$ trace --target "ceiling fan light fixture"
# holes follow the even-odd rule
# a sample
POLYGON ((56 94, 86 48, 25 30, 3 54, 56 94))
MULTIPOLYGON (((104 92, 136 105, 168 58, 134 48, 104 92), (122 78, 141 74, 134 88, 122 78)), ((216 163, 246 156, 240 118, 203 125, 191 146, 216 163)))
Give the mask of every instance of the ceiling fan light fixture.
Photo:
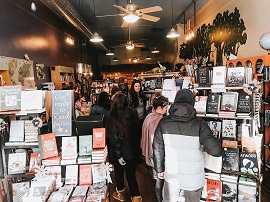
POLYGON ((94 43, 98 43, 103 41, 103 38, 100 36, 99 35, 96 31, 90 39, 90 41, 94 43))
POLYGON ((176 32, 177 31, 173 28, 167 33, 166 37, 169 38, 176 38, 180 36, 180 34, 176 32))
POLYGON ((134 44, 127 44, 126 49, 130 50, 134 49, 134 44))
POLYGON ((152 59, 151 58, 148 54, 145 59, 148 60, 152 59))
POLYGON ((114 62, 118 61, 118 60, 115 56, 113 59, 114 62))
POLYGON ((140 58, 134 57, 132 61, 135 63, 137 63, 139 59, 140 58))
POLYGON ((130 13, 128 14, 123 17, 124 21, 125 21, 129 23, 134 23, 140 18, 138 16, 133 14, 134 13, 130 13))
POLYGON ((113 52, 109 49, 107 53, 106 54, 107 56, 111 56, 114 55, 114 52, 113 52))
POLYGON ((159 50, 156 49, 156 47, 150 52, 155 54, 160 52, 159 51, 159 50))

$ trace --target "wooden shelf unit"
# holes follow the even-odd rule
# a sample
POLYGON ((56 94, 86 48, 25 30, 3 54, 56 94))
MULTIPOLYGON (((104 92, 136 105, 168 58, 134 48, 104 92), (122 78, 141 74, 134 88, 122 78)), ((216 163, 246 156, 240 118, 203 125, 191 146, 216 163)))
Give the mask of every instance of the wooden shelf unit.
POLYGON ((62 88, 62 83, 64 83, 75 82, 74 71, 75 73, 75 68, 73 67, 69 67, 58 65, 60 66, 52 66, 50 67, 51 77, 51 81, 54 82, 55 86, 55 90, 61 90, 62 88))

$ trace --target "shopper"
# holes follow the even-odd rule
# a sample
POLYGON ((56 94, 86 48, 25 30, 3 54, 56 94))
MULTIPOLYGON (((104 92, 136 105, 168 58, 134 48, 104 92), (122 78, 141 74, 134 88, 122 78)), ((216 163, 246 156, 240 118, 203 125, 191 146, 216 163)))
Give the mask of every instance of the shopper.
POLYGON ((135 174, 136 170, 139 147, 138 143, 138 118, 136 114, 135 110, 128 106, 127 101, 126 95, 122 93, 117 93, 114 97, 110 114, 107 121, 107 125, 106 129, 110 142, 110 148, 109 153, 110 159, 114 166, 116 186, 116 192, 112 193, 114 198, 120 201, 125 201, 125 197, 124 172, 126 173, 126 178, 128 182, 130 194, 132 198, 132 202, 138 202, 143 201, 139 193, 139 190, 135 174))
POLYGON ((165 97, 160 95, 161 94, 156 94, 154 98, 152 104, 152 108, 153 106, 152 112, 147 115, 143 123, 142 130, 142 134, 141 145, 142 153, 145 157, 145 161, 147 165, 151 167, 152 176, 156 181, 156 188, 155 186, 156 194, 156 201, 158 202, 162 202, 162 192, 164 181, 163 179, 159 179, 154 169, 153 168, 153 157, 152 146, 154 135, 155 130, 159 122, 163 117, 164 114, 166 114, 168 107, 169 101, 168 103, 168 98, 165 97))
POLYGON ((195 98, 191 91, 187 89, 182 89, 177 92, 174 102, 170 108, 169 115, 161 119, 156 129, 153 142, 153 153, 154 167, 158 174, 158 178, 165 179, 163 201, 166 202, 173 202, 177 201, 177 197, 180 189, 184 190, 185 202, 199 202, 202 188, 205 183, 204 165, 201 144, 207 153, 213 156, 218 157, 222 155, 222 149, 219 141, 214 136, 206 121, 196 116, 196 111, 194 108, 195 98))

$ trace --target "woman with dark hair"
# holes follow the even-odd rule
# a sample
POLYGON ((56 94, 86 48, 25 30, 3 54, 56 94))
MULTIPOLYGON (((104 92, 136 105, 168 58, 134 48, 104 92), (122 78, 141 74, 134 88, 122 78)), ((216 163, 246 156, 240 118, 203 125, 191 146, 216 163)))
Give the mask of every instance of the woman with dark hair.
POLYGON ((104 91, 103 91, 99 94, 98 98, 97 103, 93 105, 91 111, 90 115, 104 115, 104 124, 106 124, 106 121, 108 117, 111 106, 111 102, 108 93, 104 91))
POLYGON ((132 198, 132 202, 141 202, 142 200, 139 191, 138 185, 135 174, 136 170, 139 147, 138 140, 138 118, 135 110, 128 106, 126 96, 122 93, 117 93, 114 97, 112 104, 111 111, 107 121, 106 131, 110 141, 110 146, 109 153, 110 159, 114 166, 115 177, 116 185, 116 192, 112 193, 114 198, 120 201, 125 201, 125 196, 124 192, 125 188, 124 181, 124 171, 126 174, 126 178, 128 183, 130 194, 132 198))

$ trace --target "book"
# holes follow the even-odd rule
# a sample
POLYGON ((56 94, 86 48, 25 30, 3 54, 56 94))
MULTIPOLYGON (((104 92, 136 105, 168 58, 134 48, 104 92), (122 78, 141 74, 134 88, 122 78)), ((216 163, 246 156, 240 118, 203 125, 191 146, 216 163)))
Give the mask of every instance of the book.
POLYGON ((104 141, 106 141, 105 128, 93 128, 93 148, 104 148, 106 146, 106 142, 104 141))
POLYGON ((61 175, 61 166, 46 166, 46 175, 49 176, 53 176, 55 178, 56 182, 56 188, 58 188, 62 186, 61 175))
POLYGON ((29 168, 29 172, 32 172, 30 171, 34 172, 36 167, 37 169, 40 165, 41 167, 41 160, 39 154, 40 153, 31 153, 30 156, 29 168))
POLYGON ((24 120, 11 120, 10 123, 10 130, 9 141, 14 142, 23 142, 24 140, 24 120))
POLYGON ((106 171, 103 169, 102 164, 94 164, 91 166, 92 170, 92 176, 93 184, 102 182, 106 181, 106 171))
POLYGON ((242 152, 256 152, 256 145, 254 141, 254 138, 252 137, 242 136, 241 140, 241 144, 242 152))
POLYGON ((69 200, 69 202, 84 202, 86 197, 87 189, 88 191, 88 186, 76 186, 69 200))
POLYGON ((79 156, 91 155, 92 151, 92 135, 86 135, 82 136, 79 136, 79 156))
POLYGON ((203 152, 204 166, 206 169, 216 172, 216 173, 220 173, 221 172, 222 164, 222 157, 214 157, 209 154, 206 153, 208 152, 203 152))
POLYGON ((65 182, 66 185, 77 185, 78 183, 78 165, 67 165, 66 167, 65 182))
POLYGON ((219 180, 207 179, 207 199, 211 201, 221 201, 222 191, 222 182, 219 180))
POLYGON ((23 200, 23 196, 28 192, 29 186, 29 180, 28 182, 12 183, 12 188, 13 198, 13 202, 22 202, 23 200))
POLYGON ((196 113, 199 114, 205 114, 206 112, 206 108, 207 96, 198 96, 197 95, 196 100, 194 107, 196 109, 196 113))
POLYGON ((158 89, 162 89, 162 77, 157 77, 155 83, 155 88, 158 89))
POLYGON ((91 185, 92 183, 92 174, 91 165, 79 165, 79 184, 82 185, 91 185))
POLYGON ((225 180, 222 180, 222 202, 237 202, 237 198, 238 194, 237 189, 238 191, 237 186, 237 182, 233 183, 234 182, 229 182, 225 180))
POLYGON ((21 108, 21 86, 19 85, 15 85, 11 86, 0 86, 0 111, 18 110, 22 109, 21 108))
POLYGON ((33 124, 32 120, 25 120, 24 123, 24 130, 25 142, 38 142, 38 127, 35 127, 33 124))
POLYGON ((236 140, 236 120, 227 120, 223 119, 222 122, 222 138, 228 138, 232 140, 236 140))
POLYGON ((222 94, 221 105, 220 110, 225 111, 231 111, 236 112, 238 100, 238 92, 223 92, 222 94))
POLYGON ((224 139, 223 141, 222 139, 222 147, 237 148, 238 148, 238 141, 224 139))
POLYGON ((26 171, 26 152, 21 152, 23 153, 9 153, 8 158, 8 174, 14 174, 25 173, 26 171))
POLYGON ((211 85, 210 80, 210 71, 209 67, 200 67, 196 69, 196 77, 197 83, 200 85, 198 86, 206 87, 204 86, 209 86, 211 85))
POLYGON ((146 91, 150 90, 150 81, 148 80, 146 80, 144 84, 144 90, 146 91))
POLYGON ((217 67, 213 67, 213 71, 212 82, 213 85, 224 85, 225 87, 226 73, 226 67, 224 66, 215 66, 217 67))
POLYGON ((222 125, 220 121, 209 121, 208 124, 213 133, 214 136, 218 139, 220 139, 221 135, 221 129, 222 125))
POLYGON ((236 109, 237 114, 242 114, 240 113, 249 114, 251 113, 252 100, 251 102, 251 96, 246 93, 240 93, 238 97, 237 111, 236 109))
POLYGON ((58 152, 56 142, 56 138, 54 133, 46 133, 48 134, 43 134, 38 136, 38 140, 40 151, 40 155, 41 159, 46 159, 52 157, 56 157, 58 156, 58 152))
POLYGON ((220 108, 221 95, 217 94, 209 94, 207 98, 206 111, 207 114, 217 114, 219 112, 220 108))
POLYGON ((149 86, 150 91, 151 90, 155 90, 156 86, 156 82, 155 84, 156 80, 157 79, 152 79, 151 81, 150 79, 149 86))
POLYGON ((243 86, 243 85, 245 81, 245 68, 243 67, 228 67, 227 72, 227 86, 243 86))
POLYGON ((256 199, 257 193, 257 187, 255 186, 251 186, 243 184, 238 184, 238 202, 255 202, 258 200, 256 199))
POLYGON ((64 187, 60 187, 57 191, 53 191, 50 196, 47 202, 68 202, 70 196, 73 190, 73 186, 62 186, 64 187))
POLYGON ((222 163, 222 169, 230 171, 239 171, 239 149, 237 148, 231 148, 227 147, 222 149, 224 150, 224 151, 222 163))
POLYGON ((42 91, 40 90, 29 90, 25 91, 22 91, 21 94, 21 110, 34 110, 41 109, 43 108, 43 104, 42 91))
POLYGON ((77 157, 77 137, 73 136, 69 137, 62 137, 62 160, 69 159, 76 159, 77 157))
POLYGON ((253 175, 258 176, 259 172, 258 164, 257 153, 255 152, 240 152, 240 158, 239 156, 240 164, 240 172, 248 173, 253 175))

